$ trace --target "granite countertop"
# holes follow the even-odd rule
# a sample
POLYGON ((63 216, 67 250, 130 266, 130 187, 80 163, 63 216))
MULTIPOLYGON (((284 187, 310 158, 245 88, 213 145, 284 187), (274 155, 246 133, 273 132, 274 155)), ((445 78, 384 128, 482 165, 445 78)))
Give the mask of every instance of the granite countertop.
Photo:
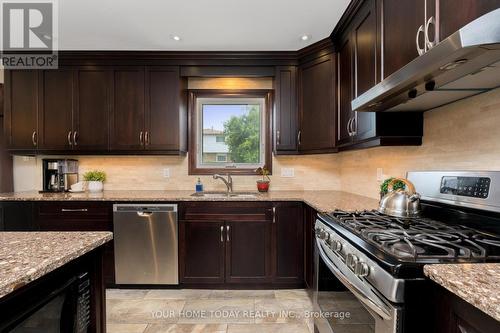
POLYGON ((141 190, 137 191, 105 191, 101 193, 94 194, 88 193, 48 193, 28 192, 0 193, 0 201, 112 201, 167 201, 171 202, 180 201, 302 201, 309 205, 320 212, 328 212, 335 209, 350 210, 376 209, 378 206, 378 200, 371 198, 340 191, 272 191, 249 198, 245 197, 214 198, 196 197, 191 196, 192 191, 150 191, 141 190))
POLYGON ((500 279, 500 264, 496 263, 478 263, 476 264, 444 264, 428 265, 424 266, 424 271, 425 275, 454 294, 455 294, 500 322, 500 293, 499 289, 500 279))
POLYGON ((0 232, 0 299, 19 288, 39 278, 111 240, 113 236, 111 232, 0 232))

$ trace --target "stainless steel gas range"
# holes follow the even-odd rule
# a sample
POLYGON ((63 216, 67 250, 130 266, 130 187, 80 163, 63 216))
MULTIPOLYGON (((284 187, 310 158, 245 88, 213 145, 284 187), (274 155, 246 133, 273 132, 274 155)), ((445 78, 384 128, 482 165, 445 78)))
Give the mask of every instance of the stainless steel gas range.
POLYGON ((315 287, 314 300, 319 314, 315 319, 316 332, 386 333, 431 332, 429 316, 431 309, 428 298, 429 282, 423 275, 424 264, 442 263, 500 262, 500 172, 409 172, 408 177, 421 195, 423 216, 419 218, 396 218, 373 211, 362 211, 350 212, 338 211, 318 215, 315 226, 316 235, 315 258, 315 287))

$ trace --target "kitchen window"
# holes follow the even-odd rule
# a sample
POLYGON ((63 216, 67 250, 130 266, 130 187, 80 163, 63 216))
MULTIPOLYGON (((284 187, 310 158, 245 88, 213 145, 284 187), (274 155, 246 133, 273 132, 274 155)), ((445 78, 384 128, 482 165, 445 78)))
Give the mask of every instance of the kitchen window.
POLYGON ((255 174, 254 169, 265 166, 270 170, 270 129, 269 110, 271 98, 270 91, 257 91, 191 91, 190 98, 191 131, 190 136, 190 174, 210 174, 219 173, 242 174, 255 174))

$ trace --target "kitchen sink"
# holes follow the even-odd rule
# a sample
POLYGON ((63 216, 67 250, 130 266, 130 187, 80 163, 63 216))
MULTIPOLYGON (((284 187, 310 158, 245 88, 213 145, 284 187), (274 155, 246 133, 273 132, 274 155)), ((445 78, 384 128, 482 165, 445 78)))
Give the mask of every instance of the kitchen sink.
POLYGON ((194 193, 190 195, 194 197, 216 198, 254 198, 260 195, 256 192, 229 192, 231 193, 220 191, 210 191, 208 192, 194 193))

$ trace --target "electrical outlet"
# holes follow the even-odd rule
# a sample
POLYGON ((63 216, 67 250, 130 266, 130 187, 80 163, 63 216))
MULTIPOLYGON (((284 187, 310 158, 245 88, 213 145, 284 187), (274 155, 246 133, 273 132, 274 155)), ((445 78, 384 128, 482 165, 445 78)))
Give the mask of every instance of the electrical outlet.
POLYGON ((163 171, 163 177, 166 178, 170 178, 170 169, 168 168, 164 168, 163 171))
POLYGON ((381 168, 377 168, 377 180, 378 182, 382 182, 384 179, 383 169, 381 168))
POLYGON ((281 177, 284 177, 289 178, 294 177, 294 168, 282 168, 281 171, 281 177))

